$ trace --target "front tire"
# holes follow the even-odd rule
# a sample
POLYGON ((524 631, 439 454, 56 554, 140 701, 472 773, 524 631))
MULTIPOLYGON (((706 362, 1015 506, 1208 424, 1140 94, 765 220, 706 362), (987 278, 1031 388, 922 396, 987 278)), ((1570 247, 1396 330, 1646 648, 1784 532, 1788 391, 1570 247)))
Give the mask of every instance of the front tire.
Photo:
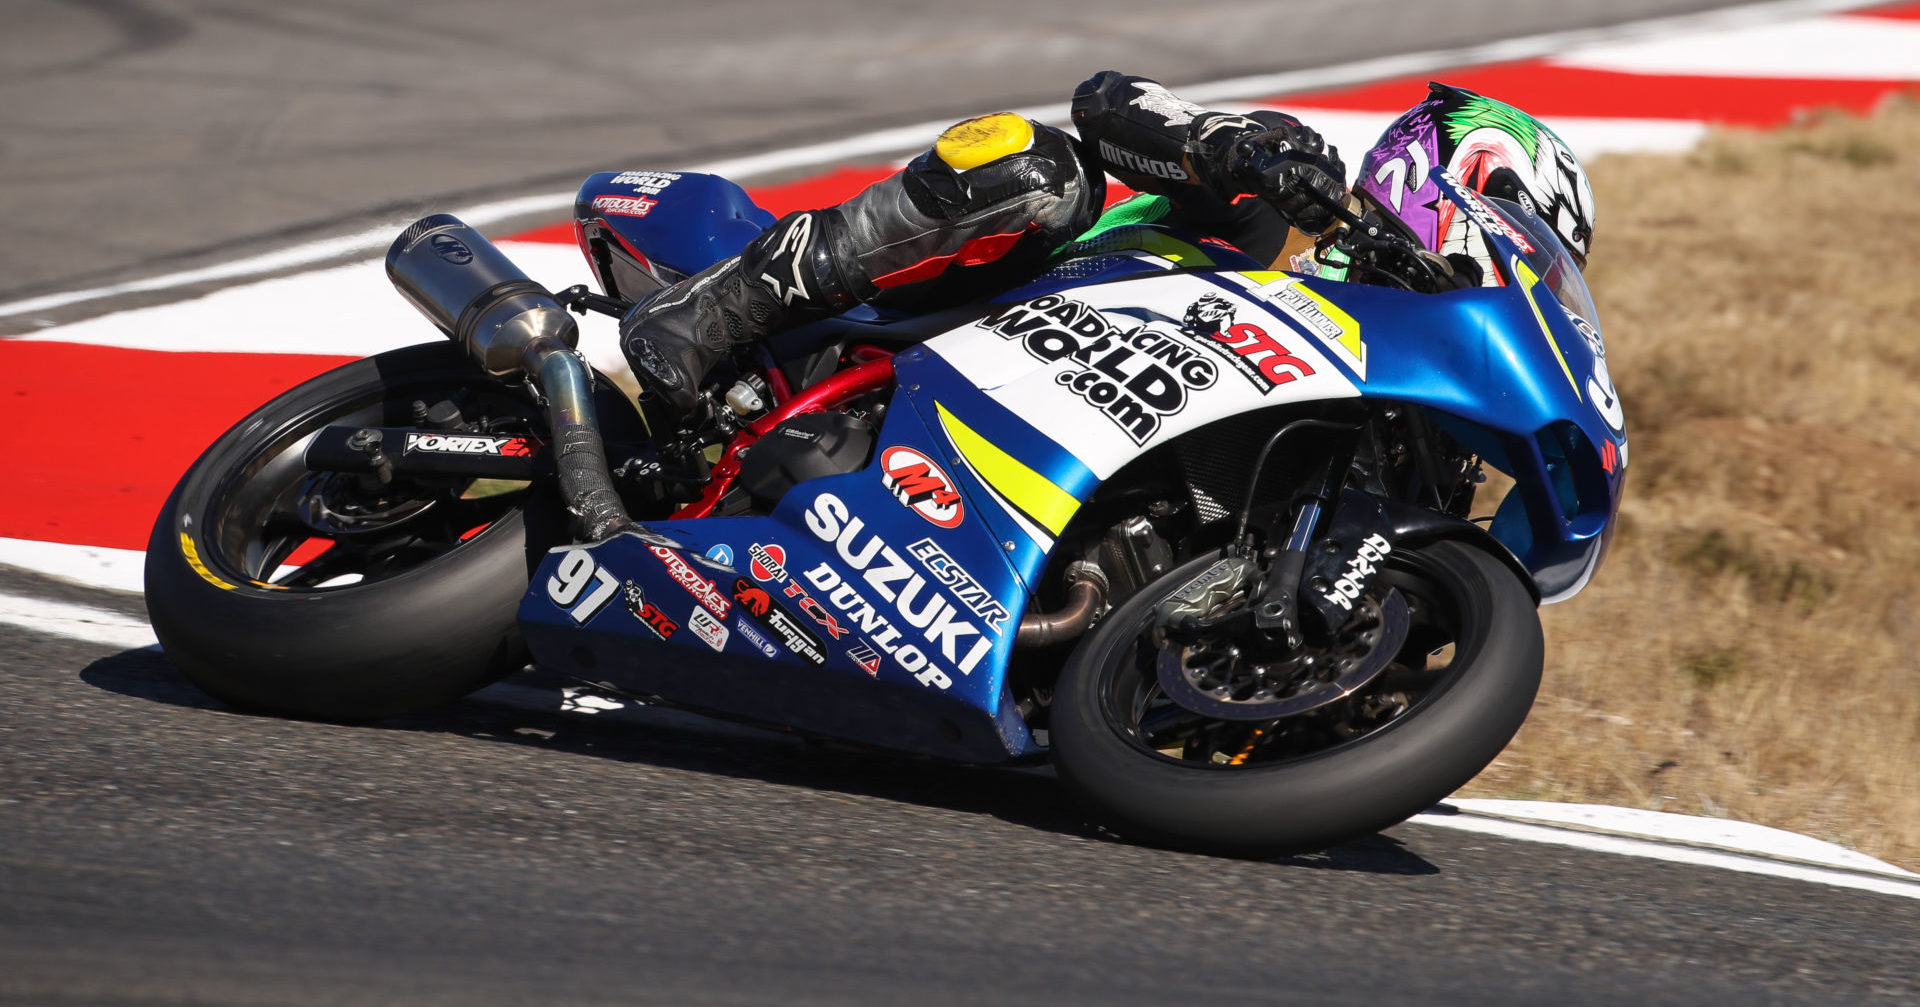
POLYGON ((551 486, 414 481, 374 487, 367 478, 309 471, 301 458, 311 433, 328 425, 408 426, 413 401, 463 400, 468 420, 484 416, 494 429, 537 434, 545 429, 536 406, 483 374, 450 342, 409 347, 349 364, 308 381, 266 404, 225 433, 187 471, 158 516, 146 554, 146 599, 150 620, 164 651, 187 678, 215 697, 246 709, 288 716, 350 721, 379 719, 441 705, 520 669, 527 658, 514 617, 532 571, 545 549, 564 540, 564 523, 551 486))
POLYGON ((1081 644, 1060 676, 1050 717, 1055 765, 1067 793, 1091 818, 1124 836, 1157 845, 1231 855, 1264 857, 1319 849, 1381 830, 1425 809, 1465 784, 1497 756, 1524 721, 1537 691, 1543 662, 1543 644, 1535 604, 1513 573, 1490 555, 1462 544, 1447 542, 1395 553, 1391 568, 1378 579, 1373 592, 1400 591, 1412 611, 1411 631, 1386 672, 1343 702, 1310 713, 1261 723, 1213 720, 1174 705, 1159 688, 1154 671, 1160 652, 1149 636, 1156 605, 1214 562, 1215 554, 1192 561, 1141 592, 1106 618, 1081 644), (1428 667, 1432 654, 1445 659, 1440 667, 1428 667))

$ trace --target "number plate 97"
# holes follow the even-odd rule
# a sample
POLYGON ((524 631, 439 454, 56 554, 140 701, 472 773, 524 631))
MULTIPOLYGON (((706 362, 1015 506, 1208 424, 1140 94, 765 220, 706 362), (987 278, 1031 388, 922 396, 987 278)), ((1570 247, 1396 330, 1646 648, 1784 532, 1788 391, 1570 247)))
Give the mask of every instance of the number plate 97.
POLYGON ((612 573, 597 564, 587 550, 573 549, 563 556, 555 572, 546 582, 546 592, 550 601, 567 613, 576 624, 584 625, 609 604, 618 592, 620 582, 612 573))

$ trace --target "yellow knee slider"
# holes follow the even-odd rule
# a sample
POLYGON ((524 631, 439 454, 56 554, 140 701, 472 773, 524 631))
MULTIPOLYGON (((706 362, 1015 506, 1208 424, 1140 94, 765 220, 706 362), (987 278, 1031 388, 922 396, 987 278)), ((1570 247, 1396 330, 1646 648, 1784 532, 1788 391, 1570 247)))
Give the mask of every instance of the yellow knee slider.
POLYGON ((964 172, 1007 156, 1030 149, 1035 141, 1035 132, 1030 122, 1023 117, 1012 113, 1002 112, 972 118, 950 127, 940 135, 934 147, 934 154, 954 171, 964 172))

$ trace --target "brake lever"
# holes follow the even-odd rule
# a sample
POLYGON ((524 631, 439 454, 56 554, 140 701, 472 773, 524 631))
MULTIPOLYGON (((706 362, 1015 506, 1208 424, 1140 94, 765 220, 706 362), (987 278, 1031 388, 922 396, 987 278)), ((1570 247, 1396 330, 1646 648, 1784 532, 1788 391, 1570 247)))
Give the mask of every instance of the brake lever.
MULTIPOLYGON (((1375 224, 1370 224, 1343 201, 1330 198, 1315 190, 1305 189, 1308 197, 1329 211, 1344 227, 1328 241, 1319 243, 1322 247, 1337 247, 1347 252, 1351 261, 1347 264, 1383 274, 1411 290, 1417 289, 1408 278, 1375 265, 1363 264, 1362 260, 1375 250, 1383 249, 1401 253, 1410 261, 1418 263, 1424 275, 1425 292, 1429 293, 1447 289, 1446 278, 1451 275, 1450 264, 1444 273, 1436 271, 1435 260, 1431 253, 1375 224)), ((1320 261, 1318 248, 1315 260, 1320 261)), ((1329 228, 1330 235, 1337 229, 1329 228)))
POLYGON ((1302 190, 1309 198, 1329 211, 1337 220, 1347 225, 1349 229, 1358 228, 1364 229, 1371 236, 1379 236, 1379 228, 1367 224, 1361 216, 1352 211, 1345 200, 1336 200, 1314 189, 1304 187, 1302 190))

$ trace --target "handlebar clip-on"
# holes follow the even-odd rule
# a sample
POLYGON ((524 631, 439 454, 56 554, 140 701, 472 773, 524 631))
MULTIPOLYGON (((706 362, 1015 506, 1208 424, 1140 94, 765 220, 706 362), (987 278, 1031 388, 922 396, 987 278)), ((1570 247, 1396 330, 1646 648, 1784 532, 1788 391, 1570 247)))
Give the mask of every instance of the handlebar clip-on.
POLYGON ((1323 265, 1348 268, 1380 278, 1388 284, 1419 293, 1434 293, 1478 285, 1478 279, 1457 268, 1457 261, 1426 250, 1401 235, 1365 218, 1354 210, 1348 201, 1334 200, 1312 189, 1305 189, 1306 194, 1334 215, 1335 224, 1316 238, 1315 260, 1323 265), (1348 262, 1328 259, 1328 253, 1336 249, 1346 254, 1348 262))

